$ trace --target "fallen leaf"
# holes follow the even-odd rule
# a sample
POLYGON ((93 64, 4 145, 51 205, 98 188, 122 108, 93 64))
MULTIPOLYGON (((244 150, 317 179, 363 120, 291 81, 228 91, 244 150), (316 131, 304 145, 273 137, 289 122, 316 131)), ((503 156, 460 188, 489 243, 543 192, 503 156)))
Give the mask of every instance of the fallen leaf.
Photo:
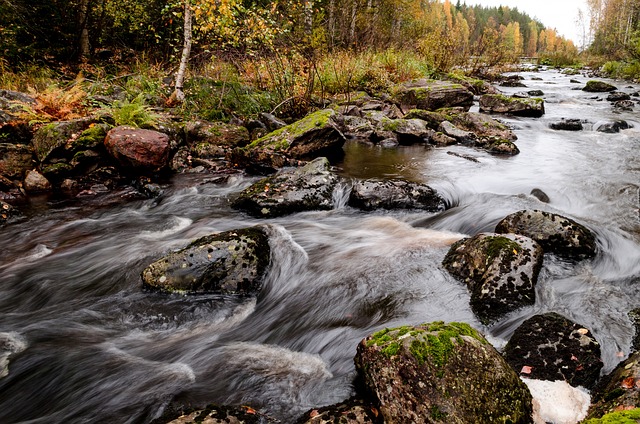
POLYGON ((635 379, 632 377, 628 377, 622 381, 621 386, 622 387, 626 389, 630 389, 634 387, 636 382, 635 383, 635 379))
POLYGON ((625 355, 624 352, 620 351, 618 352, 616 352, 616 357, 622 358, 626 356, 625 355))
POLYGON ((527 374, 531 374, 533 368, 530 366, 523 366, 520 372, 520 373, 527 374))
POLYGON ((572 361, 576 361, 579 359, 574 355, 572 353, 571 358, 572 361))
POLYGON ((513 252, 516 256, 518 253, 516 249, 513 249, 513 252))
POLYGON ((319 412, 315 409, 313 410, 311 410, 309 414, 310 418, 312 418, 319 415, 319 412))
POLYGON ((589 330, 585 328, 581 328, 577 330, 578 333, 582 335, 586 335, 589 331, 589 330))

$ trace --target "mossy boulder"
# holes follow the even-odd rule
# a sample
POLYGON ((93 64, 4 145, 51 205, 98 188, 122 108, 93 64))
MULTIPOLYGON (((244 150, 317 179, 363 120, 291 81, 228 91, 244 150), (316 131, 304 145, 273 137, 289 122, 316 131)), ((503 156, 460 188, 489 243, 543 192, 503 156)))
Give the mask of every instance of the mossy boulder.
POLYGON ((486 94, 480 97, 480 112, 487 113, 507 114, 526 117, 541 117, 545 112, 543 98, 517 98, 499 94, 486 94))
POLYGON ((150 264, 142 273, 142 279, 145 287, 156 290, 191 294, 210 293, 241 295, 255 294, 261 287, 270 259, 270 250, 267 233, 263 227, 251 227, 242 229, 233 230, 207 236, 197 239, 185 248, 170 254, 150 264))
POLYGON ((101 148, 106 137, 109 127, 107 124, 90 124, 90 126, 79 134, 76 138, 72 138, 67 144, 66 149, 75 154, 79 151, 84 151, 90 149, 95 150, 101 148))
POLYGON ((51 162, 53 159, 66 157, 65 150, 65 146, 78 138, 88 129, 90 125, 96 123, 95 118, 84 118, 75 120, 54 122, 45 125, 38 129, 34 135, 32 142, 37 159, 41 163, 51 162))
POLYGON ((612 92, 618 89, 614 86, 605 82, 597 80, 589 80, 585 86, 582 90, 588 92, 612 92))
POLYGON ((511 156, 516 155, 520 153, 519 149, 516 144, 509 140, 493 136, 495 137, 482 137, 478 138, 476 142, 476 146, 481 148, 492 154, 497 155, 507 155, 511 156))
POLYGON ((349 206, 368 211, 379 209, 422 209, 432 212, 436 212, 444 210, 446 206, 444 199, 433 189, 427 185, 399 179, 389 180, 371 179, 356 182, 351 191, 348 202, 349 206))
POLYGON ((451 122, 459 128, 468 131, 473 132, 478 138, 483 137, 497 137, 501 139, 512 141, 517 140, 517 137, 513 131, 506 125, 484 114, 473 112, 465 112, 461 113, 451 113, 451 122))
POLYGON ((203 143, 226 148, 244 147, 250 142, 248 129, 246 127, 220 122, 193 121, 187 123, 184 128, 186 144, 195 146, 203 143))
POLYGON ((18 144, 0 143, 0 175, 9 179, 22 179, 27 171, 34 168, 35 163, 32 149, 28 145, 18 144))
POLYGON ((468 111, 473 103, 473 93, 460 84, 450 82, 429 80, 416 80, 405 84, 396 89, 394 100, 402 105, 404 110, 412 109, 414 108, 434 111, 441 108, 450 107, 461 107, 468 111))
POLYGON ((518 327, 505 347, 505 357, 508 363, 524 377, 542 380, 563 380, 575 387, 580 386, 590 389, 594 387, 603 364, 601 358, 600 346, 588 329, 556 313, 547 313, 541 315, 537 315, 525 321, 518 327))
POLYGON ((376 408, 359 398, 354 397, 342 402, 328 406, 313 409, 305 413, 301 418, 296 421, 296 424, 382 424, 383 422, 376 408))
POLYGON ((329 210, 334 207, 333 196, 334 189, 341 180, 339 176, 332 172, 328 160, 323 157, 314 160, 302 167, 291 170, 284 170, 273 176, 262 179, 241 192, 238 198, 233 202, 232 206, 237 209, 242 210, 256 217, 270 218, 303 211, 318 210, 329 210))
POLYGON ((620 410, 615 412, 611 412, 599 418, 589 418, 581 422, 581 424, 640 424, 640 408, 633 408, 635 409, 624 410, 620 410))
POLYGON ((543 258, 542 248, 533 240, 527 237, 513 234, 496 234, 482 233, 473 237, 460 240, 452 245, 443 262, 443 267, 455 277, 467 285, 471 293, 470 307, 482 322, 487 324, 517 309, 535 303, 535 287, 543 258))
POLYGON ((495 229, 496 233, 516 233, 531 238, 540 244, 546 253, 552 253, 568 259, 583 259, 595 256, 597 249, 595 237, 591 231, 584 226, 570 219, 560 215, 538 210, 522 210, 509 215, 499 222, 495 229))
POLYGON ((324 109, 310 114, 298 121, 270 133, 254 141, 246 147, 239 149, 234 149, 230 156, 230 160, 236 165, 242 167, 254 167, 258 164, 268 168, 277 169, 292 163, 290 160, 307 160, 322 156, 333 157, 337 155, 343 155, 342 147, 345 139, 334 119, 337 113, 330 109, 324 109))
POLYGON ((415 326, 408 326, 382 330, 362 340, 358 345, 355 360, 356 369, 367 393, 371 396, 385 422, 392 423, 446 423, 450 424, 493 423, 532 423, 532 398, 526 386, 493 347, 475 330, 466 324, 436 322, 415 326))
POLYGON ((417 143, 426 143, 433 136, 434 131, 428 127, 425 121, 418 119, 393 119, 383 118, 380 122, 376 130, 371 138, 378 141, 390 138, 396 138, 398 144, 405 145, 411 145, 417 143))
POLYGON ((599 418, 606 414, 623 409, 636 408, 640 408, 640 352, 635 352, 622 362, 609 374, 603 377, 592 393, 592 404, 588 416, 590 418, 599 418))

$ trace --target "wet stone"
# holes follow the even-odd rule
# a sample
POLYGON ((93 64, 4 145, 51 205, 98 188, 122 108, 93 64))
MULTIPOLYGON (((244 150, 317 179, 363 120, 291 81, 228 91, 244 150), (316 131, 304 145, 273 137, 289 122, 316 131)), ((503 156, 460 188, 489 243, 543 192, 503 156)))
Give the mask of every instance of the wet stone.
POLYGON ((353 207, 368 211, 380 209, 422 209, 433 212, 441 211, 445 209, 445 201, 435 190, 425 184, 421 184, 399 179, 391 180, 370 179, 361 181, 355 183, 350 194, 348 204, 353 207))

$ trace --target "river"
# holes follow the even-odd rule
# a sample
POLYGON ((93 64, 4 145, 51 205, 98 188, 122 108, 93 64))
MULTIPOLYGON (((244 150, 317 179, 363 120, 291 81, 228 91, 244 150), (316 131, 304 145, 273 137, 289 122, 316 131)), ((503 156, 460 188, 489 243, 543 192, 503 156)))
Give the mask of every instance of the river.
MULTIPOLYGON (((601 344, 606 373, 630 352, 634 330, 626 312, 640 306, 640 221, 639 217, 640 127, 636 112, 615 113, 605 96, 578 91, 572 77, 585 83, 588 78, 547 71, 521 73, 528 88, 501 88, 506 93, 539 88, 545 92, 546 114, 541 118, 505 118, 516 130, 520 155, 502 158, 462 146, 439 148, 412 146, 389 149, 348 142, 341 172, 347 177, 401 177, 431 185, 446 198, 451 207, 439 215, 421 211, 363 212, 344 206, 348 188, 336 193, 333 211, 301 213, 264 222, 230 209, 230 200, 257 178, 234 176, 221 182, 207 175, 177 175, 158 200, 115 201, 99 208, 90 199, 71 203, 35 200, 31 219, 0 229, 0 340, 9 340, 19 352, 9 358, 8 375, 0 379, 0 423, 144 423, 153 419, 172 398, 191 403, 249 404, 289 424, 308 409, 341 401, 353 394, 354 356, 357 343, 370 333, 385 327, 442 320, 468 322, 483 332, 500 349, 522 321, 536 314, 553 310, 589 328, 601 344), (600 253, 592 260, 570 264, 547 254, 536 290, 536 302, 485 328, 471 312, 467 288, 448 274, 440 264, 451 242, 463 236, 492 230, 499 220, 510 213, 527 208, 548 210, 578 220, 596 233, 600 253), (140 272, 152 261, 202 235, 268 222, 272 248, 272 265, 258 298, 166 295, 142 291, 140 272), (622 118, 636 127, 613 135, 591 130, 598 122, 622 118), (563 117, 589 121, 583 132, 554 131, 547 126, 563 117), (529 194, 536 187, 551 198, 547 205, 529 194), (448 151, 476 156, 478 163, 450 155, 448 151)), ((615 81, 622 91, 635 92, 639 87, 615 81)))

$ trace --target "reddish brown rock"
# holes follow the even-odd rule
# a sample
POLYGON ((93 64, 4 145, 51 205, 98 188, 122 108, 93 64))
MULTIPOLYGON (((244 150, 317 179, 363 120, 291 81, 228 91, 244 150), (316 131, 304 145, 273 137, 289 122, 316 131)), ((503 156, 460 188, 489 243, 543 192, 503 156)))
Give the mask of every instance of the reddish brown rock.
POLYGON ((165 134, 156 131, 143 129, 138 129, 122 126, 115 128, 108 132, 104 142, 107 150, 123 167, 144 170, 157 171, 166 167, 168 163, 170 150, 169 137, 165 134))
POLYGON ((41 174, 37 171, 31 170, 27 171, 25 179, 23 184, 24 188, 27 192, 37 192, 46 191, 51 189, 51 183, 41 174))

